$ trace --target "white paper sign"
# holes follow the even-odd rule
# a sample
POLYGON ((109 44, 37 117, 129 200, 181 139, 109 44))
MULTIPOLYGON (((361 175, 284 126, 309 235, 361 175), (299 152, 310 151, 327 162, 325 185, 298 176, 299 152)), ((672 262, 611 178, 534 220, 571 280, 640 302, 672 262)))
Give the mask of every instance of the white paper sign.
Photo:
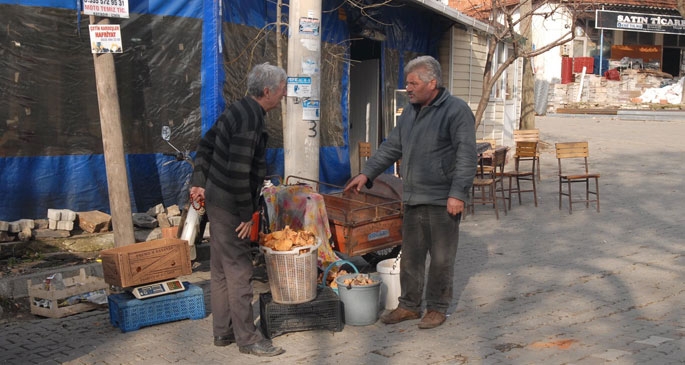
POLYGON ((107 24, 99 25, 89 25, 89 30, 91 43, 92 53, 123 53, 122 40, 120 28, 120 25, 116 24, 107 24))
POLYGON ((303 115, 302 120, 320 120, 320 104, 319 100, 306 100, 302 102, 303 111, 303 115))
POLYGON ((320 20, 315 18, 300 18, 299 23, 299 34, 305 34, 317 36, 319 35, 320 25, 320 20))
POLYGON ((129 9, 128 0, 83 0, 83 13, 86 15, 91 15, 103 17, 129 18, 129 9))
POLYGON ((311 96, 311 84, 312 82, 311 77, 287 77, 287 96, 292 97, 301 97, 305 98, 311 96))

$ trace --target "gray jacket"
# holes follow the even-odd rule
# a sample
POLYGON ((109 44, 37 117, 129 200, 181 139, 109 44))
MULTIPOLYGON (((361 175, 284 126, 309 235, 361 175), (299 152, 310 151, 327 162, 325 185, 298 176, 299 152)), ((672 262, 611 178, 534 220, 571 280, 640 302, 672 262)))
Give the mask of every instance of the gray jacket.
POLYGON ((477 157, 475 135, 475 118, 469 106, 461 99, 450 95, 448 91, 443 89, 431 104, 423 108, 417 105, 407 105, 399 118, 396 126, 374 154, 366 163, 361 173, 373 180, 398 160, 402 159, 400 171, 403 181, 403 202, 408 205, 437 205, 446 206, 448 197, 453 197, 468 203, 470 191, 477 169, 477 157))

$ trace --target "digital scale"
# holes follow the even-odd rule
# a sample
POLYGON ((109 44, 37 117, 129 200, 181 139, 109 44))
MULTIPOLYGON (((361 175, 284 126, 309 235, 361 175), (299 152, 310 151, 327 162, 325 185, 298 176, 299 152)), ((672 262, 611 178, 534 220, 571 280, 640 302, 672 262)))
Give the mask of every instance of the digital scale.
POLYGON ((173 279, 160 282, 137 287, 132 289, 132 294, 138 299, 144 299, 177 292, 185 290, 185 287, 181 281, 177 279, 173 279))

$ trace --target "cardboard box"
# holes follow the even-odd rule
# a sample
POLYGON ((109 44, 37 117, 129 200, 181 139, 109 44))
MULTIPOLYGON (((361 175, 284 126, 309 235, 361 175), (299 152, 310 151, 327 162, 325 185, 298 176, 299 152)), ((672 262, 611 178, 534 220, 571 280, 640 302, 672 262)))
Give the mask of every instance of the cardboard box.
POLYGON ((192 273, 188 241, 172 238, 165 238, 154 240, 101 251, 100 256, 102 261, 105 283, 121 287, 132 287, 176 278, 184 275, 188 275, 192 273))

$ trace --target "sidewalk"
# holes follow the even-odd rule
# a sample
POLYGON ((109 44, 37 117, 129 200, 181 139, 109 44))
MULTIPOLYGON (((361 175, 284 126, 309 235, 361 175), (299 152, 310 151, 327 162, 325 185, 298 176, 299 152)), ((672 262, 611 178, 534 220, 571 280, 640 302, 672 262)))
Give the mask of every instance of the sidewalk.
MULTIPOLYGON (((542 152, 542 180, 539 185, 539 208, 525 195, 522 207, 514 203, 510 212, 496 221, 493 210, 481 207, 463 221, 455 271, 455 303, 445 324, 433 330, 418 330, 416 320, 393 325, 345 326, 342 332, 310 331, 290 333, 276 337, 273 342, 288 352, 276 358, 266 359, 240 354, 236 346, 214 347, 212 343, 208 261, 184 279, 204 288, 207 318, 172 322, 125 333, 111 326, 107 310, 97 310, 59 319, 42 319, 9 323, 0 327, 0 364, 54 363, 75 364, 255 364, 259 363, 314 364, 685 364, 685 258, 683 248, 685 205, 685 173, 679 166, 685 154, 685 121, 623 120, 603 116, 538 117, 536 123, 548 148, 542 152), (600 172, 601 213, 578 204, 571 215, 558 208, 554 142, 589 140, 592 169, 600 172)), ((255 282, 256 291, 266 290, 269 285, 255 282)))

